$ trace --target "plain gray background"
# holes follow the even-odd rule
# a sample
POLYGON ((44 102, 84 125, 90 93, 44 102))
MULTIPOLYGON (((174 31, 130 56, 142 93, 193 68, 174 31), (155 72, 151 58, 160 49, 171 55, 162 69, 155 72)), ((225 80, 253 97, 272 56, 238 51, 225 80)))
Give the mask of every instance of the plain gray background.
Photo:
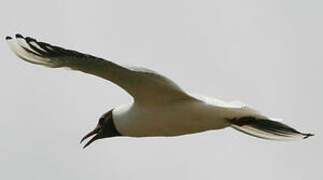
POLYGON ((141 0, 69 1, 27 1, 11 0, 2 2, 0 9, 1 38, 0 49, 1 114, 0 127, 0 170, 0 179, 30 179, 37 180, 48 179, 52 180, 61 179, 115 179, 154 180, 177 179, 228 179, 269 180, 273 179, 318 180, 322 178, 322 162, 323 142, 321 138, 323 88, 322 84, 323 44, 322 1, 281 0, 207 0, 203 1, 183 0, 165 0, 161 1, 141 0), (198 93, 226 100, 239 100, 252 106, 269 116, 283 118, 286 123, 304 132, 312 132, 317 135, 312 138, 297 142, 274 142, 259 139, 245 135, 232 129, 228 129, 172 138, 115 138, 98 141, 84 151, 79 143, 80 138, 95 126, 99 117, 105 112, 114 107, 131 101, 131 97, 115 85, 101 79, 78 72, 46 68, 29 64, 17 58, 9 49, 4 39, 6 35, 13 35, 18 32, 51 43, 109 59, 117 63, 144 66, 157 71, 171 78, 187 91, 198 93))

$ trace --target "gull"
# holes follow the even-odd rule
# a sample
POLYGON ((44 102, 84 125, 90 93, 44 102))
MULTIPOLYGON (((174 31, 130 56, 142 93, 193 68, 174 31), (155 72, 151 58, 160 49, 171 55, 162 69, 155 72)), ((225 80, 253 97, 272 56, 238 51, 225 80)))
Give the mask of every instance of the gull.
POLYGON ((310 133, 302 133, 291 127, 264 115, 252 108, 241 103, 233 102, 227 102, 212 98, 193 95, 182 90, 178 85, 168 78, 154 71, 145 68, 128 66, 122 66, 110 61, 101 58, 56 46, 43 42, 38 41, 30 37, 24 37, 20 34, 16 34, 14 38, 7 36, 6 41, 13 52, 22 59, 30 63, 41 65, 52 68, 59 68, 64 67, 90 74, 100 77, 117 85, 123 89, 133 97, 133 102, 126 105, 119 106, 108 111, 101 116, 95 128, 81 139, 81 143, 86 139, 93 136, 82 148, 85 148, 98 139, 108 138, 121 136, 134 137, 141 137, 164 136, 166 137, 177 136, 230 127, 249 135, 265 139, 276 140, 301 140, 314 135, 310 133))

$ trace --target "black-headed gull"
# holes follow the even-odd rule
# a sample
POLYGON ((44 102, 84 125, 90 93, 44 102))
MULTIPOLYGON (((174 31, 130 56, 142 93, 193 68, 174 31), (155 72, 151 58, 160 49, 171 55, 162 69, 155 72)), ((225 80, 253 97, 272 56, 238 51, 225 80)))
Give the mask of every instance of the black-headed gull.
POLYGON ((147 69, 142 68, 121 66, 110 61, 90 55, 67 49, 41 42, 29 37, 24 38, 21 34, 16 34, 15 38, 5 37, 8 43, 13 52, 22 59, 28 62, 54 68, 66 67, 94 75, 110 81, 116 84, 125 90, 133 97, 134 101, 130 104, 114 108, 101 116, 95 129, 86 135, 81 142, 87 138, 94 135, 92 139, 85 144, 84 148, 96 140, 104 138, 120 136, 140 137, 157 136, 176 136, 230 127, 250 135, 266 139, 279 140, 291 140, 304 139, 314 134, 302 133, 280 122, 274 120, 265 116, 251 108, 239 103, 230 103, 211 98, 194 96, 185 92, 175 83, 166 77, 147 69))

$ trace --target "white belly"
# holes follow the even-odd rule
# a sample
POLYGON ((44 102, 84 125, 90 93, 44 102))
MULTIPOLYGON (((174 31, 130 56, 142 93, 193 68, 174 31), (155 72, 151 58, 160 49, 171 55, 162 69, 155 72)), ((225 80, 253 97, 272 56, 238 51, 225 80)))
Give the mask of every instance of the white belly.
POLYGON ((127 136, 141 137, 144 136, 175 136, 204 131, 214 129, 218 129, 226 127, 229 125, 223 116, 223 109, 215 106, 210 105, 200 101, 191 100, 177 102, 164 104, 165 105, 142 106, 135 104, 133 104, 117 108, 113 112, 113 118, 117 129, 122 135, 127 136))

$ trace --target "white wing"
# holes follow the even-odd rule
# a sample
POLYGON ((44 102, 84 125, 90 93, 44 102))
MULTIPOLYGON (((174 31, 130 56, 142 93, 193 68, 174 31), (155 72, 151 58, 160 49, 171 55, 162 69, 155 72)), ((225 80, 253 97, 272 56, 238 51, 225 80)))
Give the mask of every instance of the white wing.
POLYGON ((127 91, 131 95, 134 97, 135 101, 142 103, 158 103, 180 99, 190 98, 190 96, 180 89, 174 82, 163 76, 147 69, 135 67, 124 67, 103 59, 71 50, 66 49, 46 43, 37 41, 29 37, 25 38, 17 33, 16 38, 6 37, 6 39, 10 47, 17 56, 30 63, 42 65, 53 68, 67 67, 76 70, 91 74, 108 80, 116 84, 127 91))

